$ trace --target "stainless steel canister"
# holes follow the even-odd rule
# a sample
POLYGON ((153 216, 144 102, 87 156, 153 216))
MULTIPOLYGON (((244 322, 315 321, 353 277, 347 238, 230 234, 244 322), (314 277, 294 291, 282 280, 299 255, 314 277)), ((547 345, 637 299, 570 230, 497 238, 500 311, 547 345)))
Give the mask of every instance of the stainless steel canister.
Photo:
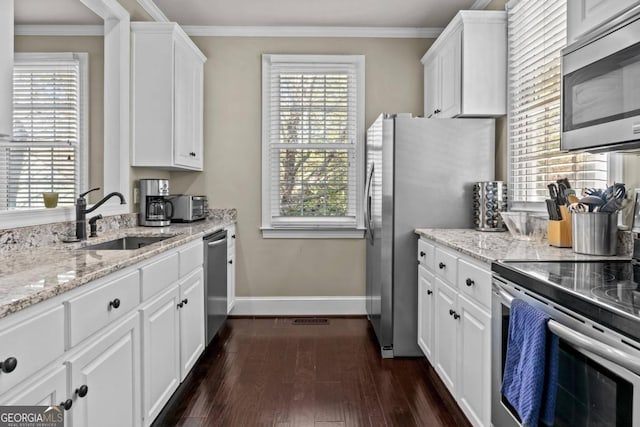
POLYGON ((605 212, 572 213, 572 231, 573 251, 577 253, 592 255, 600 255, 607 256, 616 254, 617 240, 617 230, 618 212, 609 213, 605 212))
POLYGON ((507 185, 502 181, 484 181, 475 183, 473 195, 474 199, 473 207, 473 213, 475 229, 481 231, 505 231, 506 229, 499 212, 507 211, 507 185))

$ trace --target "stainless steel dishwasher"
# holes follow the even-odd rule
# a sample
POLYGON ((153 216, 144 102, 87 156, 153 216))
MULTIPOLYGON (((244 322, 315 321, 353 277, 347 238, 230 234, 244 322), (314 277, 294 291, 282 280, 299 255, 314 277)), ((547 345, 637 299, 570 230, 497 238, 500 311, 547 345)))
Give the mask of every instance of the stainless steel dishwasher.
POLYGON ((205 297, 206 324, 205 326, 207 339, 206 344, 208 345, 224 323, 227 317, 227 231, 221 231, 204 237, 205 282, 206 298, 205 297))

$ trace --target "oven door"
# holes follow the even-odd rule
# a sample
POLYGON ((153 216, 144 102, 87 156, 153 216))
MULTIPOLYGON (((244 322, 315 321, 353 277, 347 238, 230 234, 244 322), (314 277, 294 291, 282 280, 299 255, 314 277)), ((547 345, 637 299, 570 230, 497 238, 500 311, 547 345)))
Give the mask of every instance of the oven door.
POLYGON ((549 323, 549 328, 560 337, 559 374, 554 427, 579 427, 594 426, 609 427, 640 427, 640 350, 633 354, 618 350, 600 342, 579 330, 579 325, 586 326, 576 317, 570 316, 554 309, 552 304, 545 304, 537 295, 534 300, 529 292, 525 293, 517 288, 494 278, 492 308, 492 423, 493 427, 509 427, 522 425, 515 411, 500 392, 505 361, 511 300, 516 297, 551 315, 552 319, 549 323))
POLYGON ((566 150, 573 150, 624 143, 640 139, 640 50, 640 18, 626 25, 589 43, 583 43, 579 46, 571 45, 566 48, 562 60, 562 132, 561 149, 566 150))

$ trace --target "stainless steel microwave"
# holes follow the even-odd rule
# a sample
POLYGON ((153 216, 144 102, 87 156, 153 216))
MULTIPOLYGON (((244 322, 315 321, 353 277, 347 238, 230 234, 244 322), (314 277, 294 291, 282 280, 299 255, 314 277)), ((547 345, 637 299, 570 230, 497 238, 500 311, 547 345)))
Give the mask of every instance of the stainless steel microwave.
POLYGON ((627 11, 603 26, 564 48, 562 52, 562 126, 561 149, 568 151, 582 150, 594 152, 605 151, 632 150, 640 148, 640 5, 627 11))

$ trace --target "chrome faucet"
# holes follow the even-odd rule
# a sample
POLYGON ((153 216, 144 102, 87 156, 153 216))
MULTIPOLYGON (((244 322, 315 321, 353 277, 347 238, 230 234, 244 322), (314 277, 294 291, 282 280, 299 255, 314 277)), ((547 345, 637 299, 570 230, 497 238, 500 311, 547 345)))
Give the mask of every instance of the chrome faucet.
POLYGON ((75 207, 76 205, 76 238, 79 240, 87 240, 86 221, 86 214, 94 211, 112 197, 115 196, 119 197, 122 205, 126 203, 124 196, 118 192, 113 192, 108 194, 90 208, 86 210, 87 203, 84 197, 89 193, 100 189, 99 186, 98 188, 94 188, 80 194, 76 200, 75 207))

